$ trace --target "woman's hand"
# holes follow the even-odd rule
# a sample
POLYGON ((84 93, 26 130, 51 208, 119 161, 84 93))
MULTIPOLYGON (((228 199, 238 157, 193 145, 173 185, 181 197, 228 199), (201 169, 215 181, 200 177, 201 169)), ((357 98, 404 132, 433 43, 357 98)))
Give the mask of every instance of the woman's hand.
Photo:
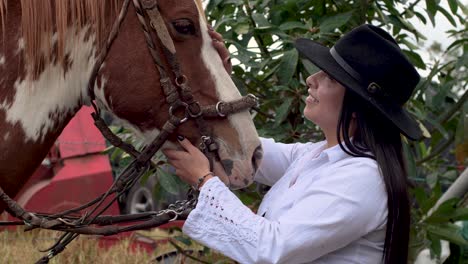
MULTIPOLYGON (((168 158, 168 162, 176 169, 176 175, 180 177, 183 181, 195 187, 199 184, 198 180, 202 177, 210 172, 210 168, 209 161, 201 151, 190 143, 190 141, 181 136, 178 136, 179 142, 184 149, 185 150, 163 149, 162 151, 166 156, 168 158)), ((205 178, 204 183, 213 176, 210 175, 205 178)))
POLYGON ((229 75, 232 73, 232 65, 229 51, 228 50, 224 44, 224 39, 223 41, 222 35, 215 31, 214 30, 211 26, 208 26, 209 28, 208 32, 213 41, 213 45, 216 50, 217 50, 220 57, 226 70, 229 75))

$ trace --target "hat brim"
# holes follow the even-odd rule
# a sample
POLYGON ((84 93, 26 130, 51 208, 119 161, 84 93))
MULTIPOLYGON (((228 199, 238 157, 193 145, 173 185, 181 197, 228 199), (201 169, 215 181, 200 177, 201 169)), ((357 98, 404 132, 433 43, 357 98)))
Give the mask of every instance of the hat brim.
POLYGON ((301 55, 309 60, 318 67, 344 86, 353 91, 364 99, 369 102, 397 127, 398 127, 403 135, 412 140, 417 140, 422 137, 422 133, 418 123, 416 121, 404 108, 396 104, 392 104, 391 102, 385 102, 377 101, 367 93, 367 87, 365 87, 345 71, 335 60, 332 56, 329 48, 321 44, 308 39, 301 38, 296 40, 295 46, 301 55))

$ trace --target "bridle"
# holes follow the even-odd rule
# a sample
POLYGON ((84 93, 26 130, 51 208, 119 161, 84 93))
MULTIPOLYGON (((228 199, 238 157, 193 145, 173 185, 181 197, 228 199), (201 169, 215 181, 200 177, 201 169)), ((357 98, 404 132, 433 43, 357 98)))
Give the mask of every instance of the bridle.
POLYGON ((218 146, 208 129, 205 118, 224 118, 232 114, 248 110, 258 104, 258 99, 251 94, 234 101, 228 102, 220 101, 212 105, 202 106, 195 99, 188 84, 187 78, 181 71, 177 59, 175 47, 161 14, 159 13, 157 0, 132 0, 140 23, 143 30, 148 48, 154 63, 160 75, 160 83, 169 106, 169 118, 165 123, 158 136, 146 147, 140 152, 131 145, 123 141, 110 130, 105 122, 100 118, 100 110, 95 103, 94 86, 100 69, 108 54, 113 42, 117 36, 121 25, 128 11, 130 0, 125 0, 103 48, 98 56, 92 70, 88 84, 88 91, 91 98, 91 103, 95 111, 92 116, 96 125, 106 139, 113 145, 123 150, 135 158, 117 178, 109 190, 105 193, 86 204, 69 210, 51 215, 39 213, 31 213, 24 210, 0 188, 0 198, 7 206, 7 211, 15 217, 23 221, 5 222, 0 222, 0 225, 26 225, 26 231, 37 228, 57 230, 65 232, 52 247, 48 248, 48 254, 35 263, 48 263, 50 259, 59 253, 80 234, 111 235, 129 231, 152 228, 187 215, 196 204, 196 197, 191 192, 187 201, 178 201, 167 209, 156 212, 149 212, 131 215, 105 216, 100 216, 117 198, 131 188, 149 168, 153 166, 151 159, 178 127, 189 120, 194 120, 200 133, 201 141, 200 148, 208 158, 212 167, 217 157, 218 146), (147 23, 147 18, 156 33, 156 41, 162 44, 161 49, 175 78, 173 83, 169 74, 160 58, 153 38, 147 23), (115 226, 116 223, 143 222, 127 226, 115 226), (78 218, 75 214, 85 209, 89 210, 83 215, 78 218), (116 194, 112 199, 108 199, 110 194, 116 194))
MULTIPOLYGON (((209 159, 211 168, 217 157, 218 145, 211 134, 206 124, 205 118, 214 118, 212 117, 224 118, 229 115, 250 109, 258 104, 258 100, 254 95, 250 94, 232 102, 226 102, 220 101, 215 104, 206 106, 201 106, 199 102, 195 100, 188 83, 186 76, 182 73, 177 59, 176 50, 174 44, 164 21, 158 9, 158 4, 157 0, 133 0, 134 5, 138 18, 143 30, 148 49, 155 65, 160 75, 160 84, 166 97, 166 101, 169 105, 169 118, 163 126, 161 132, 153 142, 145 148, 143 152, 139 154, 131 147, 126 145, 123 149, 136 158, 140 164, 147 163, 167 140, 170 135, 174 133, 175 129, 187 121, 191 119, 195 120, 200 134, 201 141, 200 148, 209 159), (161 45, 162 52, 166 59, 175 78, 173 83, 170 78, 171 74, 166 69, 156 49, 155 41, 163 45, 161 45), (156 41, 152 38, 146 19, 147 15, 151 26, 156 33, 156 41), (180 118, 175 114, 181 110, 183 114, 180 118)), ((94 99, 94 84, 99 70, 113 41, 118 33, 118 29, 111 32, 105 49, 94 67, 88 88, 91 98, 94 99)), ((123 143, 110 134, 99 114, 99 108, 93 103, 95 111, 93 115, 96 125, 108 140, 117 147, 121 147, 123 143)), ((123 4, 121 12, 117 20, 117 24, 120 25, 124 19, 128 9, 129 1, 127 0, 123 4)))

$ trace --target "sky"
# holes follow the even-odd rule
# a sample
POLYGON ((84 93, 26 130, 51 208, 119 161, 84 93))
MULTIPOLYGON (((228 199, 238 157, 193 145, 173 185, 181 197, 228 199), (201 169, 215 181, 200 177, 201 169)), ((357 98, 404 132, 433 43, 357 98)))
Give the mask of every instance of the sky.
MULTIPOLYGON (((435 42, 440 43, 443 51, 455 40, 453 38, 449 38, 448 34, 446 33, 449 29, 453 29, 453 27, 450 23, 445 16, 438 12, 435 18, 436 24, 435 22, 436 27, 433 27, 432 23, 428 20, 426 24, 423 24, 416 16, 410 20, 411 22, 419 32, 421 32, 427 39, 424 43, 421 54, 424 61, 429 61, 429 53, 425 51, 435 42)), ((425 14, 425 1, 421 1, 416 7, 421 13, 425 14)), ((447 0, 441 0, 440 5, 445 9, 450 12, 447 0)), ((458 27, 456 28, 461 29, 462 27, 458 18, 455 18, 458 27)), ((460 0, 461 4, 468 5, 468 0, 460 0)))

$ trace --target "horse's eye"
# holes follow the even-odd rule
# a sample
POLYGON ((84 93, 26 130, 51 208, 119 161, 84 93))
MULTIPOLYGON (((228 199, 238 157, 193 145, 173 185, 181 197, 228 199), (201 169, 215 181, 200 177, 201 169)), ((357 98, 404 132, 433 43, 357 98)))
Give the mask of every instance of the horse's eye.
POLYGON ((187 19, 179 19, 173 22, 172 23, 172 24, 175 30, 179 33, 185 35, 195 35, 196 31, 194 23, 191 20, 187 19))

